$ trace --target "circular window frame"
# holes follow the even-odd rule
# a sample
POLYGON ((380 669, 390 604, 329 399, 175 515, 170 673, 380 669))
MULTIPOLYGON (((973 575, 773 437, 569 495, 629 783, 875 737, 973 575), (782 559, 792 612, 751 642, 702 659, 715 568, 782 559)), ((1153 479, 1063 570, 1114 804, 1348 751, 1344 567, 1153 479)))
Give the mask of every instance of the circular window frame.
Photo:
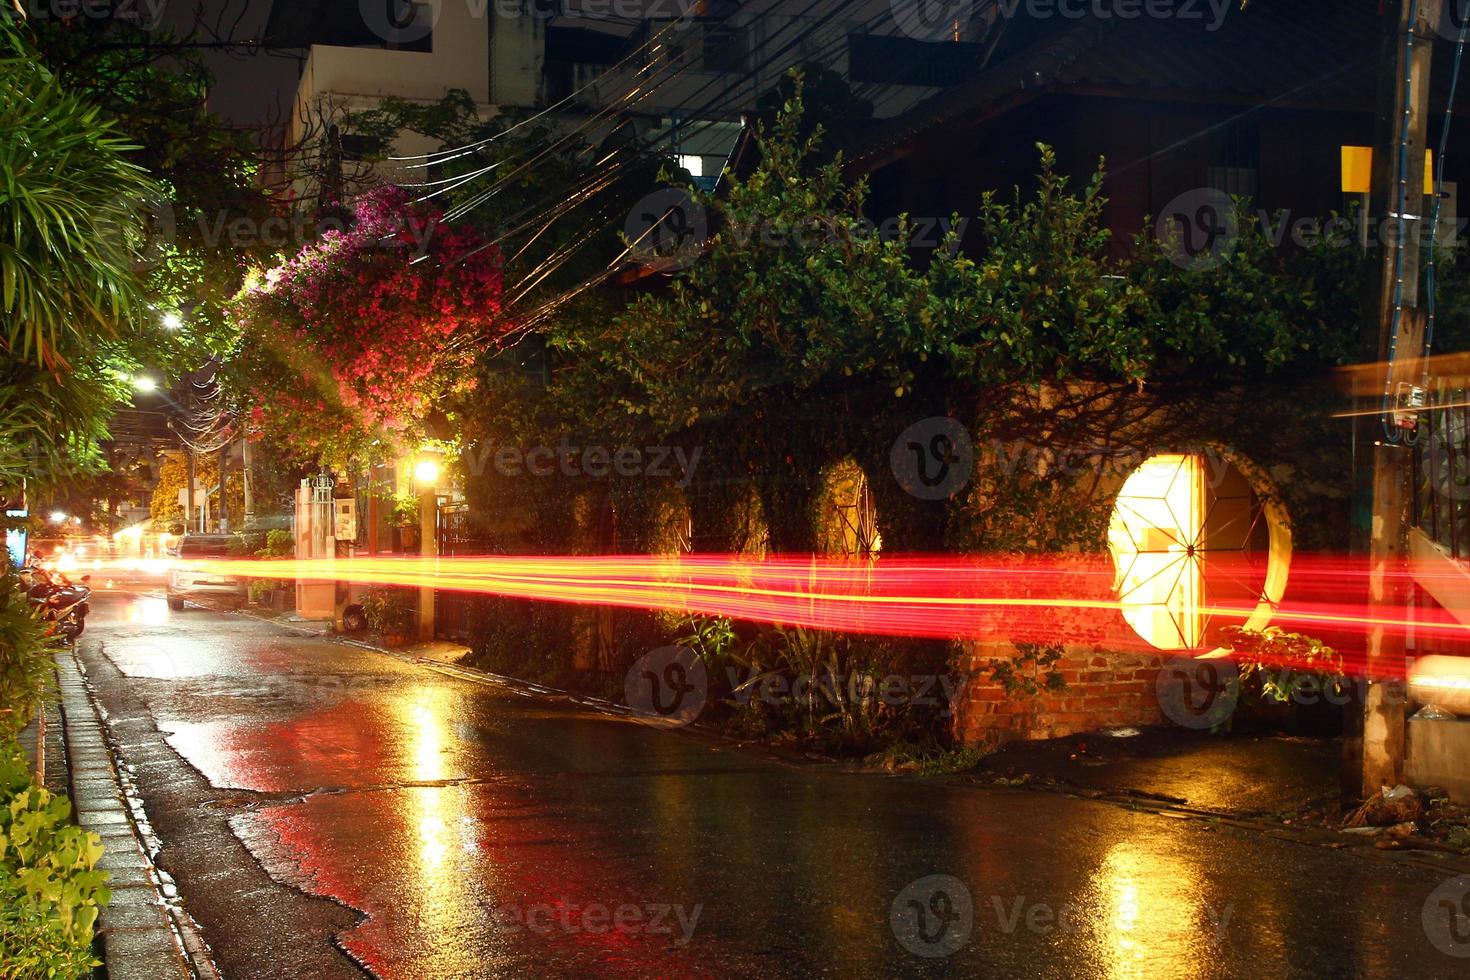
POLYGON ((1218 459, 1234 469, 1243 477, 1260 506, 1267 533, 1266 571, 1261 587, 1261 597, 1252 613, 1241 625, 1242 630, 1260 630, 1270 623, 1284 596, 1289 579, 1293 548, 1293 538, 1289 516, 1275 483, 1263 468, 1220 443, 1206 442, 1176 447, 1151 449, 1124 477, 1112 499, 1109 515, 1106 545, 1113 567, 1114 581, 1112 592, 1119 605, 1119 612, 1129 631, 1153 649, 1164 654, 1194 654, 1195 659, 1217 659, 1230 656, 1233 651, 1223 647, 1164 647, 1156 643, 1122 614, 1124 604, 1119 594, 1125 569, 1112 545, 1112 529, 1129 481, 1150 461, 1162 456, 1195 456, 1218 459))

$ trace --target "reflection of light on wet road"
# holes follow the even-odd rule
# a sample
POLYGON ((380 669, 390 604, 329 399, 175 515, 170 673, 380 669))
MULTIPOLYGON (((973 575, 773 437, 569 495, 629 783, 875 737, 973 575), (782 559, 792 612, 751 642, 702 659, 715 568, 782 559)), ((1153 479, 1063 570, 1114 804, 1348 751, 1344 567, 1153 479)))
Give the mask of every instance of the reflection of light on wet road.
MULTIPOLYGON (((418 826, 421 847, 420 853, 426 870, 437 871, 442 864, 449 847, 444 840, 445 827, 443 819, 436 814, 427 814, 420 818, 418 826)), ((428 809, 438 809, 441 791, 436 790, 423 798, 429 803, 428 809)))
MULTIPOLYGON (((473 819, 463 811, 464 794, 441 786, 428 786, 394 796, 401 801, 404 826, 417 836, 416 860, 410 861, 400 899, 416 931, 450 936, 462 929, 464 909, 475 907, 469 889, 466 838, 473 839, 473 819)), ((452 736, 453 713, 451 696, 442 686, 409 689, 396 699, 393 712, 405 730, 404 745, 414 781, 433 784, 449 777, 444 756, 452 736)), ((391 912, 391 906, 369 911, 380 917, 391 912)))
POLYGON ((131 625, 142 625, 149 626, 166 624, 170 619, 170 611, 164 598, 137 597, 126 605, 123 612, 123 621, 131 625))
POLYGON ((423 702, 440 694, 436 691, 425 691, 415 697, 415 703, 407 706, 407 724, 411 732, 412 749, 415 766, 415 779, 419 781, 437 781, 444 778, 443 752, 443 730, 448 721, 423 702))
POLYGON ((1210 916, 1202 905, 1203 884, 1193 863, 1182 860, 1175 850, 1143 849, 1128 843, 1113 846, 1104 858, 1098 877, 1100 948, 1096 951, 1110 978, 1135 978, 1184 975, 1196 958, 1209 956, 1210 916))

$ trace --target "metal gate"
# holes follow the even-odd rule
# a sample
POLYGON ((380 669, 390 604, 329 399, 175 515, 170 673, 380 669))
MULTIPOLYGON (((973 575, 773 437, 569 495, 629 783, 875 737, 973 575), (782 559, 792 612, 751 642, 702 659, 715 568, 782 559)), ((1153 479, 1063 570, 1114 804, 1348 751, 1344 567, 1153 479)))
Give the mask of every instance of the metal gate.
POLYGON ((1413 523, 1460 561, 1470 560, 1470 389, 1442 384, 1429 390, 1414 450, 1413 503, 1413 523))
MULTIPOLYGON (((490 551, 488 537, 476 532, 471 523, 467 505, 454 503, 441 503, 437 515, 438 554, 447 557, 484 554, 490 551)), ((465 643, 470 642, 474 623, 483 600, 473 594, 443 590, 435 590, 435 625, 436 639, 465 643)))

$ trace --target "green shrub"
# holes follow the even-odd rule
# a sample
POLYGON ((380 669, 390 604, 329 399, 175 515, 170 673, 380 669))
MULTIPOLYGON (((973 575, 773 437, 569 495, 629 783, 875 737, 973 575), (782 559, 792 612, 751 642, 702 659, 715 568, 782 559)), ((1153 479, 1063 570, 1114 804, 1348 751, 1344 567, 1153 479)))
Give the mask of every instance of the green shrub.
POLYGON ((417 614, 417 596, 414 592, 400 588, 371 588, 363 594, 362 605, 370 630, 381 635, 405 635, 413 630, 417 614))
POLYGON ((78 978, 86 976, 99 964, 92 954, 93 931, 100 908, 111 898, 105 883, 109 873, 96 868, 104 850, 99 836, 67 823, 71 808, 69 799, 54 795, 31 781, 25 755, 12 740, 0 744, 0 976, 11 978, 78 978))
POLYGON ((289 530, 273 529, 266 533, 264 546, 255 552, 258 557, 267 558, 289 558, 295 556, 295 542, 294 535, 289 530))
POLYGON ((12 738, 34 718, 50 686, 54 673, 52 654, 54 643, 45 626, 35 616, 14 573, 9 573, 0 578, 0 740, 12 738))
POLYGON ((575 643, 574 610, 560 605, 505 597, 484 597, 477 605, 472 626, 470 662, 481 669, 552 686, 573 686, 586 693, 600 692, 604 686, 591 672, 574 670, 572 666, 575 643))

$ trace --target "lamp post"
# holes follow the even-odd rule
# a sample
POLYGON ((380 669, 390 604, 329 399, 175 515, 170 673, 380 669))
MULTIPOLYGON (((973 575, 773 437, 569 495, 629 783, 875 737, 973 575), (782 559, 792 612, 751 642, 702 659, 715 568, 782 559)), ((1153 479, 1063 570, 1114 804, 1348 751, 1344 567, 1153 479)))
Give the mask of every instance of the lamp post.
MULTIPOLYGON (((419 493, 420 541, 420 555, 424 558, 438 557, 437 521, 437 487, 441 472, 440 459, 437 454, 422 454, 414 466, 414 479, 419 493)), ((419 592, 418 615, 418 641, 429 642, 435 638, 435 588, 429 584, 421 584, 419 592)))

